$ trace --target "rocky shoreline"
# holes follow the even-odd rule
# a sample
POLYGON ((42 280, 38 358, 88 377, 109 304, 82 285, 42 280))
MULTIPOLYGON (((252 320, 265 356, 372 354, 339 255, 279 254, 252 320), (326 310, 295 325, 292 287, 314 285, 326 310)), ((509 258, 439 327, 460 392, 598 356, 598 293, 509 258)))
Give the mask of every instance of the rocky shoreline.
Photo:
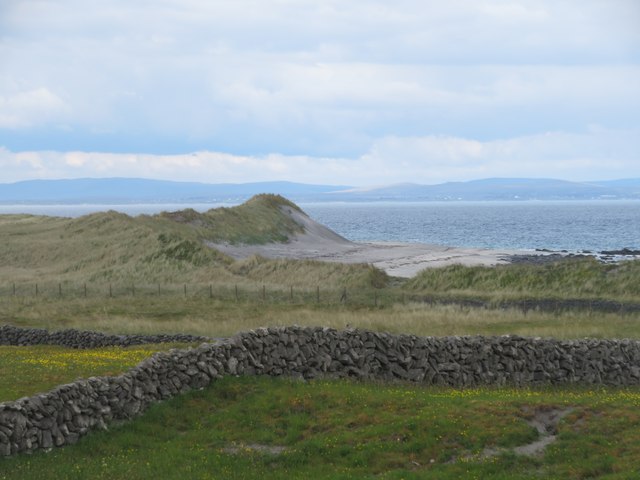
POLYGON ((556 251, 545 249, 536 249, 534 253, 519 253, 506 257, 507 262, 511 264, 521 264, 544 265, 553 263, 569 259, 576 259, 593 258, 604 263, 616 263, 622 261, 636 260, 640 259, 640 250, 625 248, 615 250, 607 250, 596 252, 585 250, 577 252, 570 252, 566 250, 556 251))

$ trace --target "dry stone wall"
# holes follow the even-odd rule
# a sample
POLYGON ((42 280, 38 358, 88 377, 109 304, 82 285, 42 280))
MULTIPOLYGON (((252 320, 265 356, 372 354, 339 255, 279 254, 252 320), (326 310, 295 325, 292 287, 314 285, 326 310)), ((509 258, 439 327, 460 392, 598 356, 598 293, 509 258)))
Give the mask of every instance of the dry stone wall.
POLYGON ((81 349, 115 346, 127 346, 156 343, 193 343, 211 341, 211 338, 184 334, 138 335, 110 335, 98 332, 69 329, 51 332, 45 329, 27 328, 21 328, 9 325, 2 325, 0 329, 0 345, 40 345, 44 344, 57 345, 81 349))
POLYGON ((414 382, 429 385, 464 387, 483 385, 505 385, 524 386, 554 384, 587 384, 627 386, 640 384, 640 342, 629 340, 585 340, 565 341, 508 336, 496 337, 421 337, 356 330, 339 331, 327 328, 286 327, 261 329, 240 334, 228 340, 206 343, 196 348, 158 353, 122 375, 115 377, 95 377, 60 386, 50 392, 0 404, 0 456, 4 456, 76 443, 81 436, 94 429, 104 429, 112 421, 129 419, 143 412, 151 404, 191 390, 201 388, 226 375, 282 375, 311 379, 321 377, 414 382))

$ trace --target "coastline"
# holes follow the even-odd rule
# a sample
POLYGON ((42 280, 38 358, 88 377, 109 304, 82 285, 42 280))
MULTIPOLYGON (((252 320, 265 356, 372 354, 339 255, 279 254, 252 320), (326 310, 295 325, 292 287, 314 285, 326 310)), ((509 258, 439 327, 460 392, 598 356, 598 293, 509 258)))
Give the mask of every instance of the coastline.
POLYGON ((415 276, 418 272, 425 269, 457 264, 469 266, 491 266, 510 263, 510 258, 516 255, 547 254, 542 252, 502 249, 496 250, 481 248, 463 248, 421 243, 383 242, 355 242, 347 239, 301 212, 288 207, 282 207, 284 213, 302 228, 302 233, 294 234, 287 243, 273 243, 257 245, 239 245, 207 242, 207 245, 220 251, 236 259, 243 259, 255 255, 273 259, 312 260, 341 263, 361 263, 370 264, 384 271, 390 276, 408 278, 415 276))
POLYGON ((288 243, 277 243, 262 245, 250 245, 208 244, 235 259, 243 259, 255 255, 273 259, 285 259, 312 260, 341 263, 364 263, 371 264, 383 270, 391 276, 409 278, 415 276, 418 272, 427 268, 435 268, 458 264, 469 266, 492 266, 511 263, 513 257, 544 257, 558 254, 525 250, 517 250, 451 247, 431 244, 388 242, 352 242, 345 240, 339 241, 324 239, 305 234, 298 236, 288 243))
POLYGON ((602 261, 619 261, 623 259, 617 254, 631 254, 631 258, 638 258, 640 252, 625 249, 618 252, 603 252, 597 253, 523 249, 496 249, 477 247, 456 247, 423 243, 389 242, 357 242, 349 240, 300 211, 287 207, 281 207, 283 212, 302 228, 302 233, 293 234, 288 242, 253 245, 205 242, 208 246, 214 248, 235 259, 243 259, 255 255, 271 259, 311 260, 341 263, 359 263, 370 264, 395 277, 411 278, 424 269, 444 267, 457 264, 465 266, 492 266, 516 263, 529 263, 539 264, 553 262, 566 257, 590 256, 602 261))

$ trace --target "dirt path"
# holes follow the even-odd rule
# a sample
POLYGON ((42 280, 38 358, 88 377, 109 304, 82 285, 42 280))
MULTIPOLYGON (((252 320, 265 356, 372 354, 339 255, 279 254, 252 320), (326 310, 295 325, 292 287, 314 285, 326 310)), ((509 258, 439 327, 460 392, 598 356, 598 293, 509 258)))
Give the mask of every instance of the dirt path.
POLYGON ((532 409, 525 407, 523 410, 528 424, 537 430, 539 437, 535 441, 511 449, 501 448, 486 448, 480 454, 470 455, 452 459, 449 463, 454 463, 461 460, 466 461, 478 459, 488 459, 509 451, 513 451, 517 455, 534 457, 543 454, 546 447, 556 441, 557 437, 559 422, 574 410, 570 407, 561 408, 557 407, 544 407, 532 409))

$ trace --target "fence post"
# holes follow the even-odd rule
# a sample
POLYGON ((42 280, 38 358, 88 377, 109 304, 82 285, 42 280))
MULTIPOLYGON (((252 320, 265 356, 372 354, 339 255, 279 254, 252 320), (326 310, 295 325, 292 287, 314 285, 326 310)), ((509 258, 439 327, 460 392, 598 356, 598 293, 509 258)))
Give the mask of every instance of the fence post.
POLYGON ((319 305, 320 302, 320 288, 321 287, 317 286, 316 291, 316 300, 319 305))
POLYGON ((86 299, 87 295, 87 287, 85 282, 84 284, 84 296, 86 299))
POLYGON ((293 302, 293 286, 291 286, 290 289, 290 302, 293 302))
POLYGON ((184 295, 186 299, 187 293, 187 287, 185 283, 184 286, 184 295))

